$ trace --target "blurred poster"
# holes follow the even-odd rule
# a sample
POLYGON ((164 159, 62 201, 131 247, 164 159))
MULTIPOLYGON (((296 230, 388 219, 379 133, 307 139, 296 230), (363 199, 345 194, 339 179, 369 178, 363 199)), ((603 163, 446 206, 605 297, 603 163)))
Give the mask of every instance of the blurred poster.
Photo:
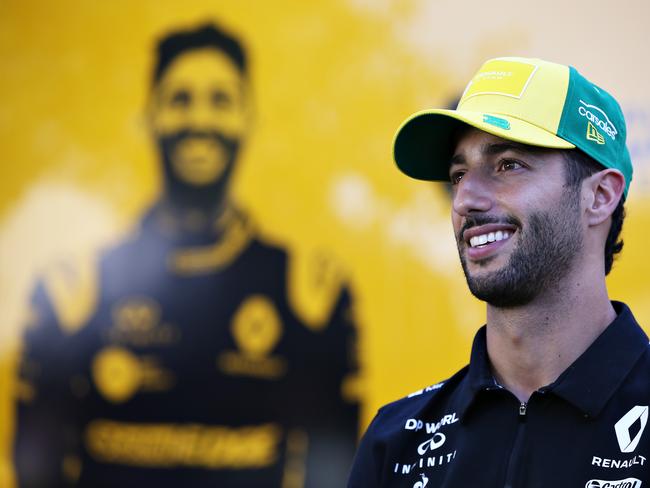
POLYGON ((294 487, 343 486, 354 451, 358 426, 358 406, 352 392, 357 371, 355 326, 350 295, 336 266, 325 257, 300 265, 284 250, 259 238, 253 219, 232 200, 228 189, 251 123, 252 101, 246 49, 239 39, 211 23, 165 34, 158 44, 146 118, 159 154, 164 191, 125 240, 102 254, 97 263, 79 261, 50 268, 33 292, 31 320, 24 335, 19 370, 20 395, 16 415, 14 458, 19 486, 171 486, 294 487))
MULTIPOLYGON (((639 0, 626 4, 549 0, 542 9, 511 0, 468 2, 417 0, 223 1, 114 0, 110 2, 5 0, 0 3, 0 139, 2 143, 0 211, 0 487, 15 487, 32 466, 80 484, 89 476, 164 475, 230 476, 264 472, 289 487, 308 483, 331 465, 315 462, 344 441, 320 433, 349 432, 342 425, 354 416, 355 356, 348 341, 358 335, 363 378, 360 424, 365 427, 379 406, 451 375, 466 363, 471 340, 484 318, 483 308, 467 291, 450 230, 448 194, 443 186, 402 178, 392 163, 391 142, 399 122, 419 108, 448 105, 484 59, 506 55, 537 57, 572 65, 607 88, 620 100, 628 121, 628 138, 635 169, 623 234, 625 248, 608 279, 611 296, 626 301, 647 331, 650 323, 650 260, 645 258, 645 230, 650 224, 650 99, 647 88, 650 64, 637 61, 638 46, 648 45, 649 3, 639 0), (72 433, 43 450, 61 449, 53 459, 19 454, 49 429, 72 433), (207 35, 210 25, 232 41, 223 49, 203 49, 180 32, 207 35), (27 414, 39 419, 47 409, 61 422, 24 429, 27 414), (62 355, 57 367, 40 368, 29 357, 62 355), (40 401, 37 381, 50 376, 53 386, 40 401), (80 423, 67 428, 75 410, 81 409, 80 423), (313 416, 322 415, 315 433, 309 425, 313 416), (210 90, 217 72, 221 89, 210 90), (291 365, 305 360, 304 373, 291 365), (236 403, 239 394, 253 400, 236 403)), ((336 464, 349 454, 341 447, 336 464)))

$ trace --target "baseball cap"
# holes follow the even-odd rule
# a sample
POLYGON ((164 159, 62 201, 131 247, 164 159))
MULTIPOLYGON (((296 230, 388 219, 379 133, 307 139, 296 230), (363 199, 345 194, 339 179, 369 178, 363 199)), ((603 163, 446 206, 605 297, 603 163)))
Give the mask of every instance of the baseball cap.
POLYGON ((394 142, 394 158, 401 171, 416 179, 449 181, 448 168, 453 149, 453 137, 458 127, 466 124, 502 138, 534 146, 562 149, 578 148, 605 167, 619 170, 625 177, 627 195, 633 172, 631 160, 626 144, 626 129, 624 117, 620 106, 610 94, 581 75, 575 68, 537 59, 514 57, 502 57, 486 61, 467 86, 455 110, 441 109, 429 109, 412 114, 398 129, 394 142))

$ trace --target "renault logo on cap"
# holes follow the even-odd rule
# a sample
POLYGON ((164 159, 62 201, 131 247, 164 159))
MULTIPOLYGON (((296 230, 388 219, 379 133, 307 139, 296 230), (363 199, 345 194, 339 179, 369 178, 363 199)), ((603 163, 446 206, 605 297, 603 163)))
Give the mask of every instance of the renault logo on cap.
POLYGON ((646 426, 648 419, 648 406, 635 406, 622 417, 615 425, 615 431, 621 452, 626 453, 634 452, 640 440, 646 426))

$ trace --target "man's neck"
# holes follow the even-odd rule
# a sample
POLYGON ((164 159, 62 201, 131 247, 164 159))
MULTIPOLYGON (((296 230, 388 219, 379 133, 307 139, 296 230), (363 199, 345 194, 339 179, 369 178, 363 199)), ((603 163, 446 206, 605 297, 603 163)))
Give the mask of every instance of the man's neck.
POLYGON ((233 210, 233 206, 228 198, 222 198, 218 199, 213 197, 212 201, 203 201, 197 200, 173 198, 168 194, 163 196, 158 208, 167 218, 171 218, 173 222, 173 227, 179 232, 186 234, 204 234, 208 233, 217 236, 221 233, 222 228, 229 222, 225 221, 232 216, 233 210))
POLYGON ((514 308, 499 308, 487 305, 487 348, 496 380, 525 403, 534 391, 551 383, 582 354, 614 319, 616 314, 608 298, 604 278, 595 276, 583 276, 578 279, 572 277, 559 289, 539 297, 527 305, 514 308), (593 283, 603 283, 596 287, 593 283))

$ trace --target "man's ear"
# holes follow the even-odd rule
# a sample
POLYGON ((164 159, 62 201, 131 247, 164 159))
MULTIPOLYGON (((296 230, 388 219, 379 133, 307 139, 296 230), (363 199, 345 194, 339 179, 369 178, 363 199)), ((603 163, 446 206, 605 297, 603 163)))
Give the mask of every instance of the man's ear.
POLYGON ((588 205, 586 209, 589 226, 595 226, 600 224, 607 220, 613 213, 623 195, 625 187, 625 179, 623 175, 620 171, 612 169, 605 169, 585 179, 583 190, 588 192, 588 205))

